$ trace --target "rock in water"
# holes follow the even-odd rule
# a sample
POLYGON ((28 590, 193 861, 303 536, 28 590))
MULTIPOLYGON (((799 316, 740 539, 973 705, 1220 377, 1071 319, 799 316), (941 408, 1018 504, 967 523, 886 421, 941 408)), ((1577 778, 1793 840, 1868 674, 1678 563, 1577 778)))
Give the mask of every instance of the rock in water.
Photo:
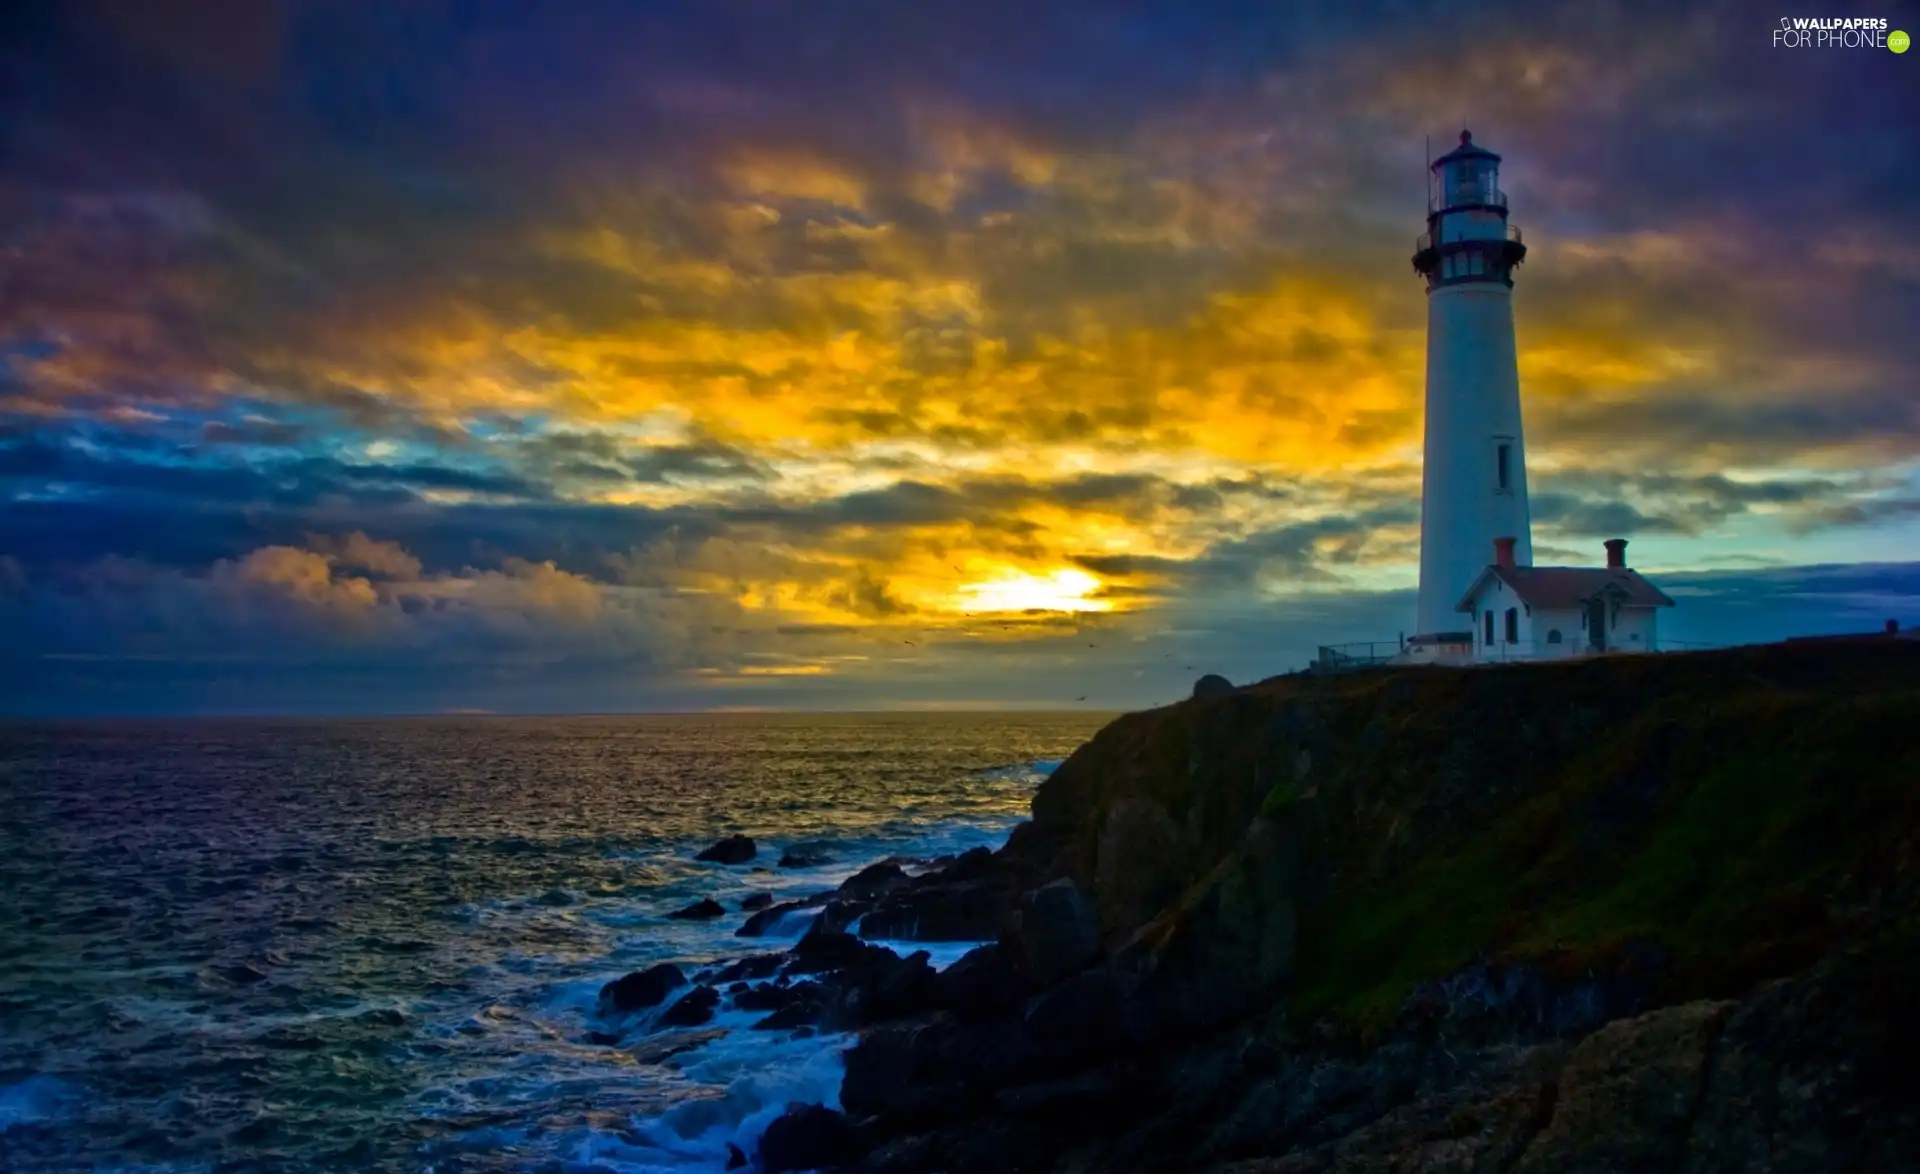
POLYGON ((771 893, 762 892, 753 894, 741 900, 739 907, 743 912, 752 912, 764 909, 773 904, 773 897, 771 893))
POLYGON ((664 1027, 687 1027, 698 1026, 711 1020, 720 996, 715 988, 702 986, 695 989, 677 1001, 664 1012, 658 1021, 658 1025, 664 1027))
POLYGON ((788 1171, 825 1170, 844 1166, 859 1157, 853 1128, 845 1116, 818 1104, 806 1105, 795 1103, 785 1113, 770 1124, 760 1142, 761 1167, 765 1174, 783 1174, 788 1171))
POLYGON ((667 918, 682 920, 703 920, 721 917, 727 911, 719 903, 710 898, 706 898, 694 904, 668 914, 667 918))
POLYGON ((729 983, 745 980, 768 978, 775 974, 788 959, 784 953, 771 952, 738 959, 719 969, 712 978, 715 983, 729 983))
POLYGON ((757 847, 752 839, 744 835, 731 835, 720 840, 696 855, 695 860, 725 864, 741 864, 753 859, 757 853, 757 847))
POLYGON ((633 972, 605 985, 599 993, 600 1014, 621 1013, 657 1005, 662 1002, 671 991, 687 983, 687 979, 679 967, 670 963, 663 963, 641 971, 633 972))
POLYGON ((744 1152, 736 1145, 730 1142, 726 1146, 728 1154, 726 1169, 731 1170, 739 1169, 748 1165, 748 1160, 744 1152))
POLYGON ((793 848, 783 853, 778 862, 780 868, 808 868, 833 863, 833 857, 828 854, 793 848))
POLYGON ((1192 698, 1196 700, 1207 700, 1231 694, 1235 691, 1235 686, 1226 678, 1217 674, 1206 674, 1195 682, 1192 692, 1192 698))
POLYGON ((874 900, 909 880, 906 874, 899 864, 889 861, 883 861, 869 866, 841 883, 838 892, 849 899, 874 900))

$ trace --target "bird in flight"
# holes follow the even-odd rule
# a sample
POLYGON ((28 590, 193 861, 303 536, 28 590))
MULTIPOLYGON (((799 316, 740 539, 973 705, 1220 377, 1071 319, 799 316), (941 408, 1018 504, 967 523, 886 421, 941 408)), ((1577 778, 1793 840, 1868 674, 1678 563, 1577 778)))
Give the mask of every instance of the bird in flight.
POLYGON ((916 642, 911 640, 903 640, 903 644, 910 645, 916 645, 916 642))
POLYGON ((1084 701, 1087 699, 1086 695, 1083 695, 1075 699, 1077 701, 1084 701))

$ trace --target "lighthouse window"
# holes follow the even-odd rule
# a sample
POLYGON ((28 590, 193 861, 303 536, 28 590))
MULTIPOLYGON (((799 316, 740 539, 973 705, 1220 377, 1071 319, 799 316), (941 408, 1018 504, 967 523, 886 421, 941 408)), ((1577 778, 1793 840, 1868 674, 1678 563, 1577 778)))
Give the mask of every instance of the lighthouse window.
POLYGON ((1481 254, 1475 253, 1470 255, 1469 264, 1469 272, 1476 275, 1484 273, 1485 268, 1484 263, 1484 258, 1481 254))
POLYGON ((1484 613, 1484 644, 1491 645, 1494 641, 1494 612, 1490 609, 1484 613))
POLYGON ((1508 608, 1505 613, 1505 641, 1509 644, 1518 643, 1518 610, 1514 608, 1508 608))
POLYGON ((1548 633, 1547 638, 1547 642, 1551 644, 1558 644, 1562 643, 1562 635, 1559 629, 1551 629, 1548 633))
POLYGON ((1497 489, 1504 491, 1510 489, 1510 458, 1511 444, 1501 443, 1496 447, 1497 489))

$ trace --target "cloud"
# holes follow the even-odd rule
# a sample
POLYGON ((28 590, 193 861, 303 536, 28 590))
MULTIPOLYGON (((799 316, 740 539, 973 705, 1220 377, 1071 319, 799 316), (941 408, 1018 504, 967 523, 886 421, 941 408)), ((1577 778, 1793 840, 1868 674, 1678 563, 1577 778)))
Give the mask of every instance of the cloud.
POLYGON ((980 586, 1090 573, 1115 625, 1196 609, 1331 608, 1326 595, 1404 589, 1414 574, 1425 315, 1407 257, 1419 225, 1418 136, 1470 125, 1497 150, 1530 251, 1515 294, 1538 538, 1568 551, 1615 533, 1667 543, 1688 566, 1818 539, 1861 558, 1912 536, 1911 472, 1920 455, 1916 164, 1886 120, 1913 103, 1887 65, 1757 52, 1737 14, 1636 3, 1597 8, 1348 4, 1260 8, 1049 3, 769 9, 723 1, 674 14, 593 2, 456 14, 284 4, 143 6, 100 0, 22 24, 0 56, 28 99, 0 133, 7 296, 0 299, 0 549, 57 651, 268 649, 263 632, 310 657, 496 657, 739 669, 766 653, 810 683, 867 681, 851 663, 911 624, 952 639, 980 586))

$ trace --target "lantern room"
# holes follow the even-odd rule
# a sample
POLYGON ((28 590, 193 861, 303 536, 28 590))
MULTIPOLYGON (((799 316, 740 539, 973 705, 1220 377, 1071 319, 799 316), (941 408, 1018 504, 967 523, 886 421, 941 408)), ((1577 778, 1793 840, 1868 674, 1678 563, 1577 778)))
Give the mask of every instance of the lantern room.
POLYGON ((1429 212, 1474 208, 1505 208, 1506 202, 1499 185, 1500 156, 1473 143, 1470 131, 1463 130, 1456 148, 1432 162, 1431 167, 1437 179, 1438 189, 1430 199, 1429 212))

